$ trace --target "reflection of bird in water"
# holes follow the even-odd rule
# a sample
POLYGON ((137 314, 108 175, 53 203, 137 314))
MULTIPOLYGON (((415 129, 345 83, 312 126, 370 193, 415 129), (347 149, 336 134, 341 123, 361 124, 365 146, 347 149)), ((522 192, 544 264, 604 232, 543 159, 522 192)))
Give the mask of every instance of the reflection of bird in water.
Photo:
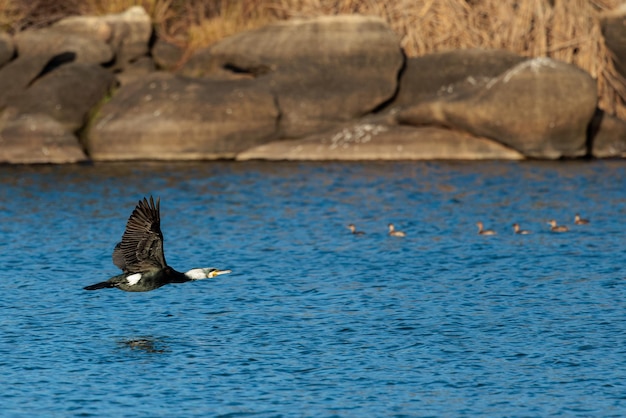
POLYGON ((557 225, 557 224, 556 220, 551 220, 547 223, 551 225, 551 231, 556 232, 565 232, 569 231, 568 227, 563 225, 557 225))
POLYGON ((230 270, 220 270, 213 268, 196 268, 183 273, 177 271, 167 265, 163 251, 163 237, 160 227, 160 200, 155 203, 151 196, 149 201, 145 198, 139 202, 129 218, 121 242, 116 245, 113 254, 113 263, 122 270, 123 274, 113 277, 106 281, 85 287, 84 290, 94 290, 106 288, 116 288, 126 291, 139 292, 150 291, 170 283, 182 283, 190 281, 212 278, 221 274, 230 273, 230 270))
POLYGON ((351 233, 355 235, 364 235, 365 233, 366 232, 356 230, 356 228, 354 224, 349 224, 348 227, 349 230, 350 228, 351 233))
POLYGON ((531 232, 531 231, 520 229, 520 225, 516 223, 513 224, 514 233, 519 234, 530 234, 531 232))
POLYGON ((581 218, 579 214, 576 214, 574 223, 577 225, 583 225, 588 224, 591 222, 587 219, 581 218))
POLYGON ((141 350, 150 353, 163 353, 166 351, 162 348, 159 348, 156 340, 149 338, 136 338, 138 339, 133 339, 122 341, 120 344, 128 347, 132 349, 141 350))
POLYGON ((479 221, 476 224, 478 228, 478 234, 481 235, 496 235, 496 231, 489 229, 484 229, 484 227, 483 223, 479 221))
POLYGON ((406 236, 405 232, 401 231, 395 230, 395 226, 391 223, 388 224, 388 228, 389 230, 388 235, 396 237, 404 237, 406 236))

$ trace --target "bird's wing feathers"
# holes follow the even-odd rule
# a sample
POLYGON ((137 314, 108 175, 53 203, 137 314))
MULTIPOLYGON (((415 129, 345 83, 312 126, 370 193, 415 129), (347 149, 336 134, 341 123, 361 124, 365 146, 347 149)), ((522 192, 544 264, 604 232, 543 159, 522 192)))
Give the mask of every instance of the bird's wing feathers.
POLYGON ((167 267, 163 251, 163 238, 160 226, 160 199, 155 203, 151 196, 149 201, 145 198, 139 202, 129 218, 121 241, 116 247, 113 253, 113 262, 126 273, 135 273, 167 267))
POLYGON ((123 252, 121 248, 121 242, 120 242, 116 244, 112 257, 113 263, 119 268, 124 271, 126 271, 126 263, 123 252))

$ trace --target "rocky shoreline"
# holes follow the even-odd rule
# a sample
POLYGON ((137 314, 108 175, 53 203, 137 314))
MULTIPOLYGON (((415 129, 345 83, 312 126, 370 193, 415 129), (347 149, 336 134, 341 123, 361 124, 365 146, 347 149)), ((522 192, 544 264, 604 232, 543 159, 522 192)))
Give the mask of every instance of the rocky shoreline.
MULTIPOLYGON (((525 58, 503 50, 458 50, 411 58, 405 57, 396 34, 380 18, 349 15, 285 21, 229 37, 183 61, 183 50, 154 36, 151 19, 141 7, 133 7, 124 13, 99 17, 82 16, 66 18, 47 28, 23 31, 13 36, 0 33, 0 162, 17 164, 141 160, 369 160, 622 158, 626 157, 626 122, 600 111, 596 82, 589 74, 575 66, 548 58, 525 58)), ((620 52, 626 51, 623 18, 612 17, 603 23, 620 69, 620 52)))

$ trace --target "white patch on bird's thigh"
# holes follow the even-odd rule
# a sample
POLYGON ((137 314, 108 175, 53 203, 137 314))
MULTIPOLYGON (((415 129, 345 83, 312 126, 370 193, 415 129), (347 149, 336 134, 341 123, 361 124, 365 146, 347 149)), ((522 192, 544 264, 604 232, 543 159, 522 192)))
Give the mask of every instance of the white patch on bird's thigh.
POLYGON ((127 283, 130 286, 132 286, 138 283, 140 280, 142 276, 142 274, 141 273, 137 273, 126 277, 127 283))

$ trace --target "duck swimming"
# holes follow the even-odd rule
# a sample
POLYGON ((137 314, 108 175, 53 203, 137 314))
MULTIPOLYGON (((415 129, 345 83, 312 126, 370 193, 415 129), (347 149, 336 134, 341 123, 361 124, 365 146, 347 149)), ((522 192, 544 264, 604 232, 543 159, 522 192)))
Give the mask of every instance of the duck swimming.
POLYGON ((183 273, 176 271, 166 263, 163 250, 163 237, 160 227, 160 199, 155 203, 151 196, 149 201, 145 198, 139 202, 129 218, 121 242, 116 245, 113 252, 113 263, 123 271, 123 273, 108 280, 85 287, 84 290, 95 290, 107 288, 117 288, 121 290, 132 292, 143 292, 150 291, 171 283, 180 283, 211 278, 231 272, 231 270, 221 270, 214 268, 195 268, 183 273))
POLYGON ((515 223, 513 225, 514 233, 519 234, 530 234, 531 232, 532 231, 524 230, 520 229, 520 228, 519 224, 515 223))
POLYGON ((355 235, 364 235, 365 233, 366 232, 356 230, 356 228, 354 224, 349 224, 348 227, 349 230, 350 228, 351 233, 355 235))
POLYGON ((557 224, 556 220, 551 220, 547 223, 551 225, 551 231, 556 232, 565 232, 569 231, 568 227, 563 225, 557 225, 557 224))
POLYGON ((588 224, 591 222, 587 219, 581 218, 579 214, 576 214, 575 217, 574 223, 577 225, 583 225, 588 224))
POLYGON ((389 230, 388 235, 396 237, 404 237, 406 236, 405 232, 401 231, 395 230, 395 226, 391 223, 388 224, 388 228, 389 230))
POLYGON ((478 228, 478 234, 481 235, 496 235, 496 231, 489 229, 484 229, 484 227, 483 223, 479 221, 476 224, 478 228))

